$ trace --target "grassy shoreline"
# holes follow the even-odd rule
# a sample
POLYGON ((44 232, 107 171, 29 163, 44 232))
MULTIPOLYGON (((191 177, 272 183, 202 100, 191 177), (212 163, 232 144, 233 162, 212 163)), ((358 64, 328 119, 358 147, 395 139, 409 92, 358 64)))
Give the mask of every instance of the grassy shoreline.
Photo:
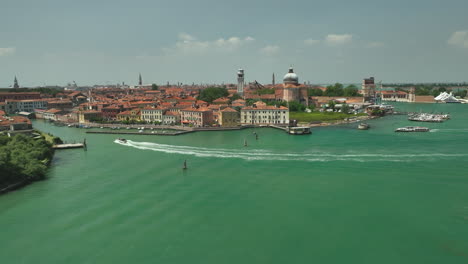
POLYGON ((50 165, 54 155, 54 150, 52 147, 53 136, 47 139, 41 132, 42 136, 39 138, 32 138, 32 137, 20 134, 10 137, 4 135, 0 135, 0 194, 6 193, 24 186, 32 182, 45 179, 47 170, 50 165))
POLYGON ((367 116, 368 115, 364 113, 356 114, 358 115, 333 112, 313 112, 309 113, 303 112, 290 112, 290 117, 289 115, 290 120, 297 120, 298 123, 325 122, 335 122, 345 120, 348 118, 367 116))

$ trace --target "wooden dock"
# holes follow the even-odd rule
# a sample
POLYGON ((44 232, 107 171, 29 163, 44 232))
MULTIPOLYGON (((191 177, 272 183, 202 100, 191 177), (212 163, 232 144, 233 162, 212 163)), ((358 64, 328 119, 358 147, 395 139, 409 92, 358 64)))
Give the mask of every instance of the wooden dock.
POLYGON ((86 144, 84 143, 76 143, 72 144, 61 144, 53 145, 53 148, 56 149, 69 149, 82 148, 86 148, 86 144))

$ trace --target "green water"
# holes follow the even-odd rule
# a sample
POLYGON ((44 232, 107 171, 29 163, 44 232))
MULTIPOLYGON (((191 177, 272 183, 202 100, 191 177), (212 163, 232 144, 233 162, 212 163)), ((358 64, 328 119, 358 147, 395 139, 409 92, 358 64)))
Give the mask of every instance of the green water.
POLYGON ((367 131, 355 130, 357 124, 313 129, 313 135, 291 136, 274 129, 256 129, 260 139, 255 141, 254 130, 218 132, 200 132, 177 136, 124 136, 130 141, 125 145, 114 143, 116 135, 86 134, 84 129, 56 127, 40 121, 33 122, 36 127, 69 141, 87 139, 89 150, 63 150, 57 152, 48 179, 0 197, 0 263, 326 263, 468 263, 468 106, 448 104, 396 104, 400 110, 451 112, 452 120, 439 124, 418 124, 436 129, 429 133, 393 133, 394 128, 417 124, 408 122, 405 116, 391 116, 369 122, 372 127, 367 131), (180 168, 186 158, 189 168, 186 172, 180 168), (243 147, 244 139, 248 141, 249 147, 243 147))

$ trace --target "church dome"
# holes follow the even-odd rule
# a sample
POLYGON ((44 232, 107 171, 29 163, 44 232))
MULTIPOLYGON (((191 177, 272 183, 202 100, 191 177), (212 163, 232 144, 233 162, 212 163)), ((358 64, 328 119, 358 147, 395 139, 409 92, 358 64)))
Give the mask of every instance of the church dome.
POLYGON ((292 67, 290 67, 288 73, 284 76, 283 80, 284 84, 298 84, 299 82, 299 80, 297 74, 295 74, 292 67))

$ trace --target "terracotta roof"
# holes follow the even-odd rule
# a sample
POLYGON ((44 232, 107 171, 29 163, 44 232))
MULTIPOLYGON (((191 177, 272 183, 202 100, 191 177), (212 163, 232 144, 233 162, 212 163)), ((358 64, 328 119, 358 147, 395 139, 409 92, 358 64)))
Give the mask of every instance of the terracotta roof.
POLYGON ((222 110, 220 111, 223 112, 237 112, 235 109, 228 107, 222 110))
POLYGON ((213 103, 221 102, 222 103, 230 101, 230 99, 225 97, 221 97, 223 98, 219 98, 213 101, 213 103))
POLYGON ((171 111, 167 111, 164 115, 177 116, 181 115, 179 114, 181 113, 171 111))
POLYGON ((61 110, 52 108, 52 109, 47 110, 45 113, 50 113, 55 114, 63 111, 61 110))
POLYGON ((288 110, 288 108, 283 106, 278 107, 272 106, 264 106, 254 107, 248 106, 250 107, 245 107, 241 110, 288 110))

